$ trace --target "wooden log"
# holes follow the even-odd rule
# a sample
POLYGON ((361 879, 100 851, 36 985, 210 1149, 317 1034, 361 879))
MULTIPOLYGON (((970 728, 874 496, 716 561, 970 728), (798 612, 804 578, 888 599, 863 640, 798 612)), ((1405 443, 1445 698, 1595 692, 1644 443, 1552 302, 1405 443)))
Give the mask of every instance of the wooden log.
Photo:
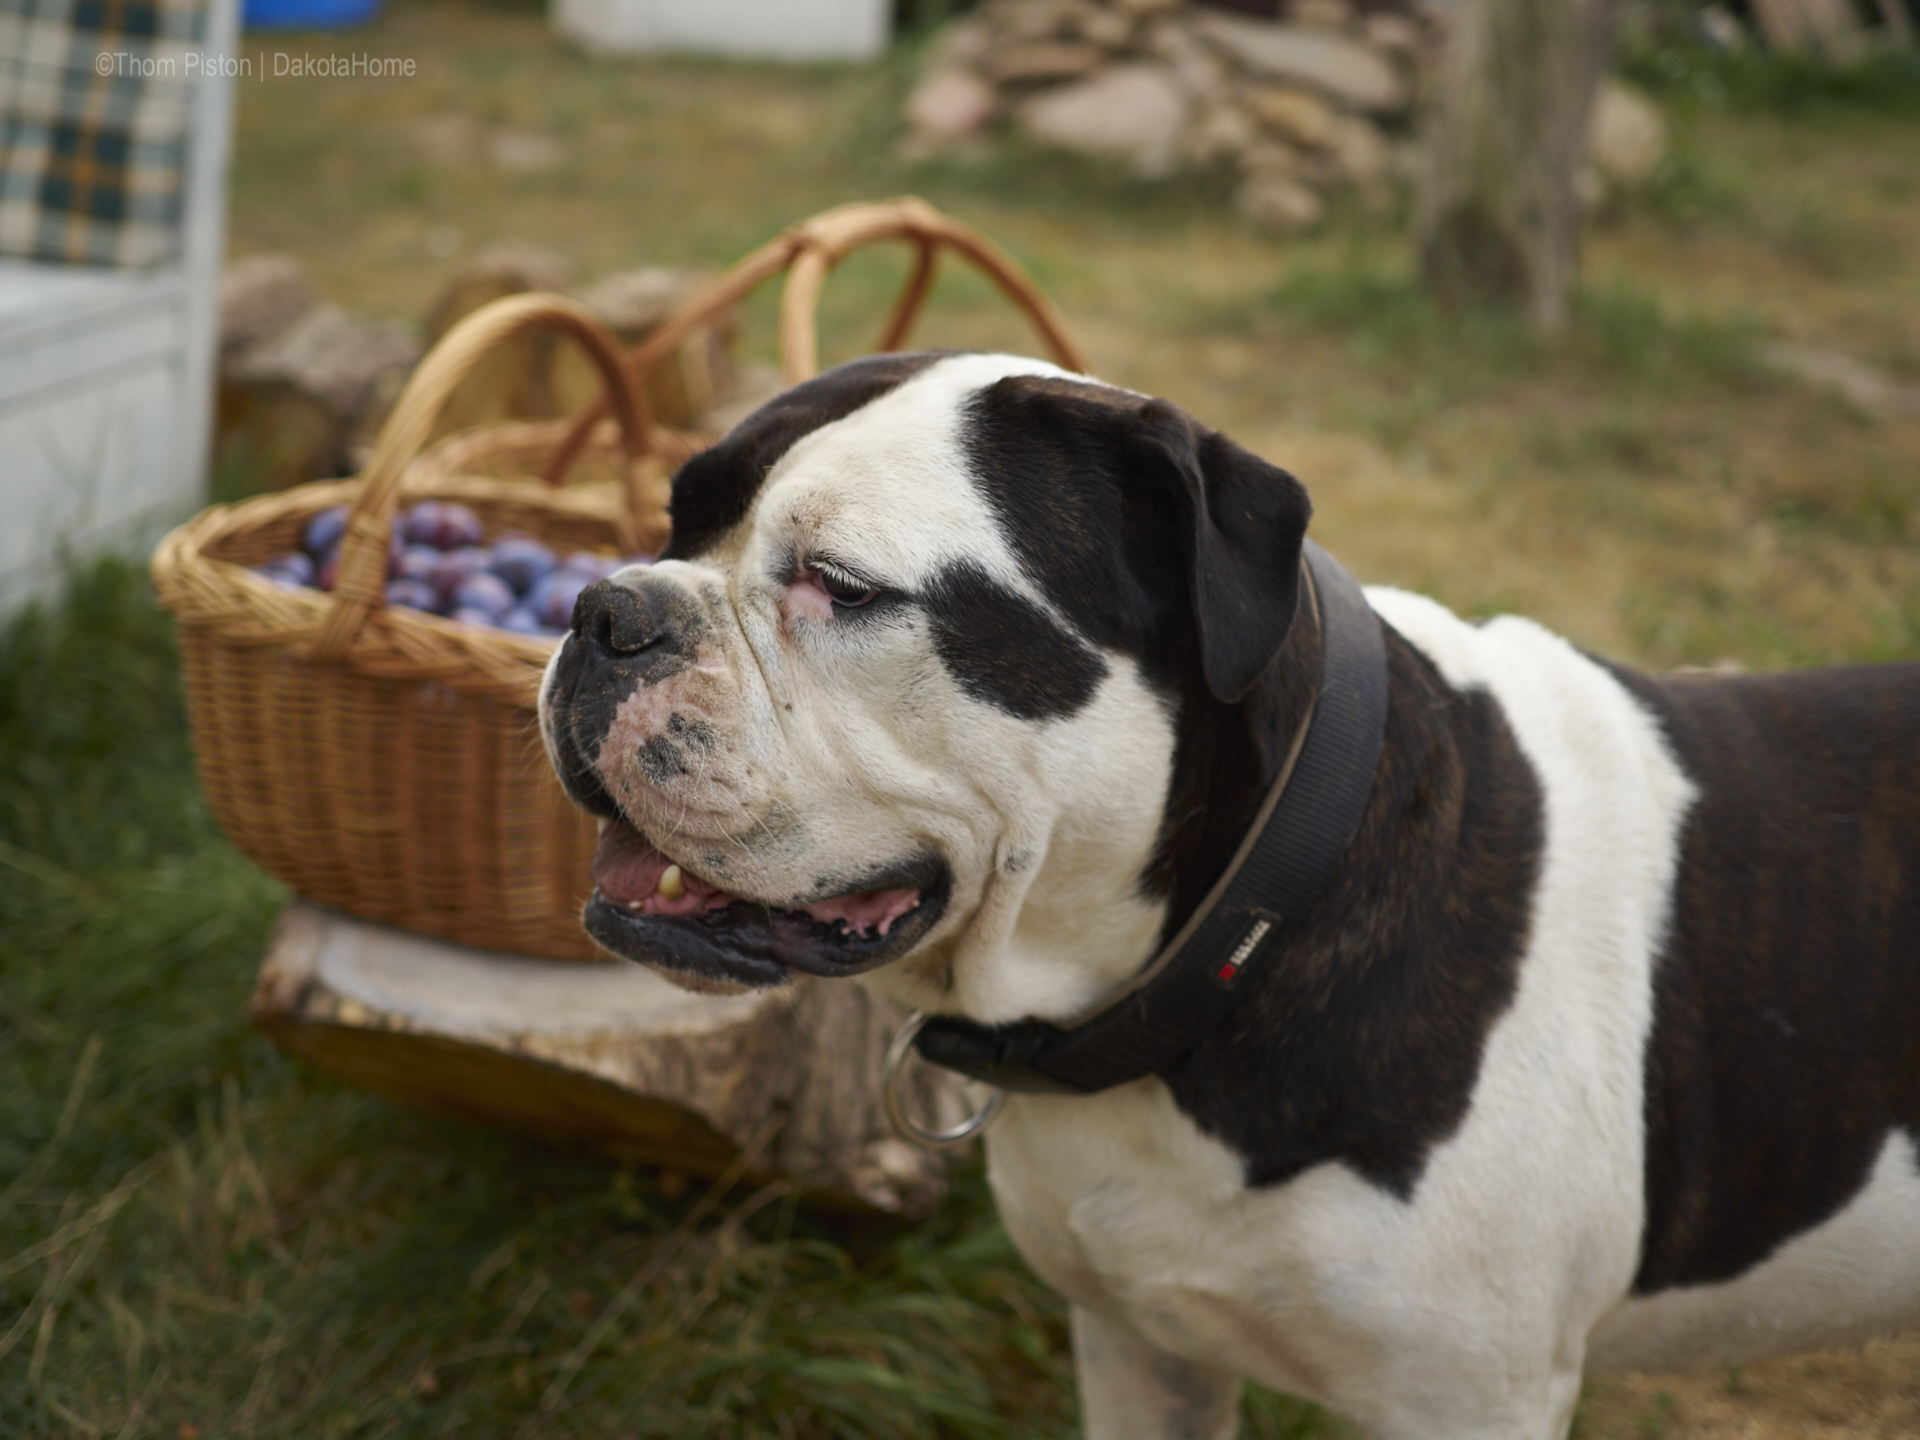
MULTIPOLYGON (((465 380, 443 411, 433 434, 437 437, 507 420, 553 417, 572 413, 601 393, 599 373, 576 347, 558 342, 551 332, 534 331, 496 347, 465 380)), ((676 429, 694 428, 703 412, 728 393, 732 384, 732 346, 738 319, 730 308, 697 332, 643 379, 653 418, 676 429)), ((432 307, 426 325, 429 345, 470 311, 503 296, 535 289, 563 290, 565 274, 545 253, 516 246, 482 252, 455 274, 432 307)), ((628 347, 636 345, 672 310, 698 292, 707 277, 701 272, 648 268, 615 273, 576 293, 628 347)))
MULTIPOLYGON (((735 384, 733 357, 739 315, 729 306, 688 337, 665 362, 642 377, 651 411, 661 422, 678 429, 704 429, 706 412, 732 392, 735 384)), ((699 294, 712 277, 706 271, 645 268, 617 272, 576 293, 578 298, 596 312, 629 348, 638 346, 661 321, 699 294)), ((599 395, 599 382, 578 352, 563 351, 554 357, 551 384, 561 414, 572 414, 599 395)))
MULTIPOLYGON (((362 921, 297 900, 280 917, 252 999, 251 1017, 279 1048, 351 1083, 416 1108, 590 1144, 610 1154, 702 1175, 717 1175, 777 1115, 780 1129, 750 1173, 760 1180, 790 1178, 813 1201, 829 1208, 911 1218, 931 1212, 945 1191, 945 1156, 914 1147, 892 1133, 880 1091, 886 1048, 906 1016, 859 984, 798 978, 790 987, 727 997, 690 995, 649 970, 622 962, 572 963, 481 952, 362 921)), ((932 1125, 952 1125, 975 1107, 957 1076, 918 1065, 910 1075, 910 1103, 932 1125)))
MULTIPOLYGON (((548 376, 558 341, 552 330, 534 329, 509 338, 496 345, 475 367, 443 407, 433 433, 435 438, 510 419, 558 415, 548 376)), ((460 266, 432 303, 423 323, 429 349, 466 315, 500 298, 531 291, 565 291, 572 278, 572 267, 564 257, 537 247, 509 244, 487 248, 460 266)))
POLYGON ((420 353, 416 341, 395 325, 358 318, 331 304, 310 306, 277 334, 251 345, 222 362, 220 420, 223 450, 241 453, 265 488, 279 488, 308 480, 352 473, 356 449, 378 429, 420 353))

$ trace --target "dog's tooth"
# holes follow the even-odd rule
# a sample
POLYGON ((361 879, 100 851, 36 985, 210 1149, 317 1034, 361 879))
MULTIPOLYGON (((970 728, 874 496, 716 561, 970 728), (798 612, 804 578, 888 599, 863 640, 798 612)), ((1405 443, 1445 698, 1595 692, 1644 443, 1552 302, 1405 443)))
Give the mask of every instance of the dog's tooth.
POLYGON ((638 900, 628 901, 626 908, 631 912, 638 912, 642 910, 644 903, 638 900))
POLYGON ((658 885, 658 892, 664 898, 671 901, 682 897, 686 892, 682 871, 677 864, 670 864, 661 876, 658 885))

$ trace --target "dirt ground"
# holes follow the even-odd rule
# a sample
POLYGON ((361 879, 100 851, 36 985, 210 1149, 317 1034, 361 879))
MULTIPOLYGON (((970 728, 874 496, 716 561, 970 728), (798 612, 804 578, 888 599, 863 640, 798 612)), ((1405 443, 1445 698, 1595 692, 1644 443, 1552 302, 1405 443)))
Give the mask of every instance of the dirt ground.
MULTIPOLYGON (((802 215, 851 198, 917 190, 1001 239, 1060 301, 1107 378, 1172 397, 1305 478, 1317 499, 1315 531, 1361 578, 1428 590, 1469 614, 1519 609, 1603 652, 1646 666, 1729 663, 1753 667, 1920 656, 1920 417, 1876 414, 1768 368, 1759 357, 1769 341, 1819 345, 1868 362, 1899 386, 1920 385, 1920 122, 1879 114, 1755 115, 1674 106, 1675 158, 1655 188, 1602 220, 1589 236, 1581 319, 1572 337, 1544 346, 1501 325, 1435 316, 1413 289, 1401 210, 1352 207, 1318 235, 1284 245, 1247 231, 1206 182, 1161 191, 1000 147, 976 157, 916 166, 893 158, 890 120, 911 68, 900 59, 877 71, 593 62, 561 49, 531 12, 403 5, 353 47, 418 57, 421 78, 403 85, 266 83, 243 89, 231 217, 234 253, 293 252, 332 301, 416 321, 462 258, 497 240, 531 241, 563 251, 587 278, 625 265, 724 263, 802 215), (489 161, 494 154, 548 156, 538 165, 489 161)), ((1575 1433, 1585 1440, 1862 1440, 1920 1436, 1920 1333, 1850 1352, 1775 1359, 1730 1373, 1591 1381, 1575 1433)), ((854 263, 828 288, 827 355, 856 353, 905 262, 888 256, 854 263)), ((944 283, 929 328, 941 343, 1001 347, 1023 339, 977 283, 944 283)))
POLYGON ((1820 1440, 1907 1440, 1920 1434, 1920 1334, 1910 1334, 1869 1343, 1863 1350, 1832 1351, 1771 1359, 1727 1372, 1646 1377, 1595 1377, 1588 1382, 1574 1434, 1582 1440, 1820 1440))

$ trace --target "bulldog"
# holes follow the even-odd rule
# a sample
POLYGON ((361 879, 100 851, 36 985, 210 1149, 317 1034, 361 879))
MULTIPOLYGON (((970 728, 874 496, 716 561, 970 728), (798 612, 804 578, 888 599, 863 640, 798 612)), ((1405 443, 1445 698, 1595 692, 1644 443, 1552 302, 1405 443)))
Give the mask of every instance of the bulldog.
POLYGON ((604 822, 584 925, 604 948, 710 990, 852 975, 974 1037, 1027 1036, 978 1068, 1013 1085, 984 1142, 1002 1218, 1030 1266, 1067 1298, 1085 1433, 1094 1437, 1230 1437, 1242 1378, 1320 1402, 1378 1437, 1564 1437, 1586 1369, 1716 1365, 1898 1329, 1920 1309, 1920 665, 1759 676, 1643 676, 1585 654, 1524 618, 1469 623, 1420 595, 1345 584, 1305 540, 1311 506, 1296 480, 1165 403, 1011 356, 912 354, 858 360, 786 392, 678 472, 669 550, 584 592, 542 688, 541 732, 569 795, 604 822), (1311 887, 1224 944, 1212 999, 1146 1058, 1052 1085, 1022 1060, 1146 992, 1262 835, 1324 857, 1311 887), (1286 805, 1318 746, 1318 772, 1347 779, 1344 817, 1286 805), (1338 669, 1380 697, 1372 735, 1330 698, 1338 669), (1334 621, 1367 654, 1335 660, 1334 621))

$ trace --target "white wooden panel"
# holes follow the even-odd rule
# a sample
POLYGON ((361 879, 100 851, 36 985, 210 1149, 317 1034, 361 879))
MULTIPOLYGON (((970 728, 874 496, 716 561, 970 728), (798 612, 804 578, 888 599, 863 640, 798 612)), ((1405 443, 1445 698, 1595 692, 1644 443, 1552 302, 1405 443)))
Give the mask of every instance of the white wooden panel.
POLYGON ((134 277, 107 272, 64 272, 48 267, 33 267, 53 275, 35 274, 23 280, 13 267, 0 267, 0 416, 41 394, 96 375, 113 375, 130 363, 181 352, 187 341, 187 301, 183 279, 178 270, 134 277), (21 304, 23 289, 29 301, 21 304))
POLYGON ((0 415, 0 614, 36 594, 47 595, 57 590, 63 554, 85 554, 107 549, 139 551, 202 503, 203 477, 183 471, 178 462, 182 432, 194 409, 184 404, 183 359, 177 352, 50 392, 39 403, 19 405, 0 415))

